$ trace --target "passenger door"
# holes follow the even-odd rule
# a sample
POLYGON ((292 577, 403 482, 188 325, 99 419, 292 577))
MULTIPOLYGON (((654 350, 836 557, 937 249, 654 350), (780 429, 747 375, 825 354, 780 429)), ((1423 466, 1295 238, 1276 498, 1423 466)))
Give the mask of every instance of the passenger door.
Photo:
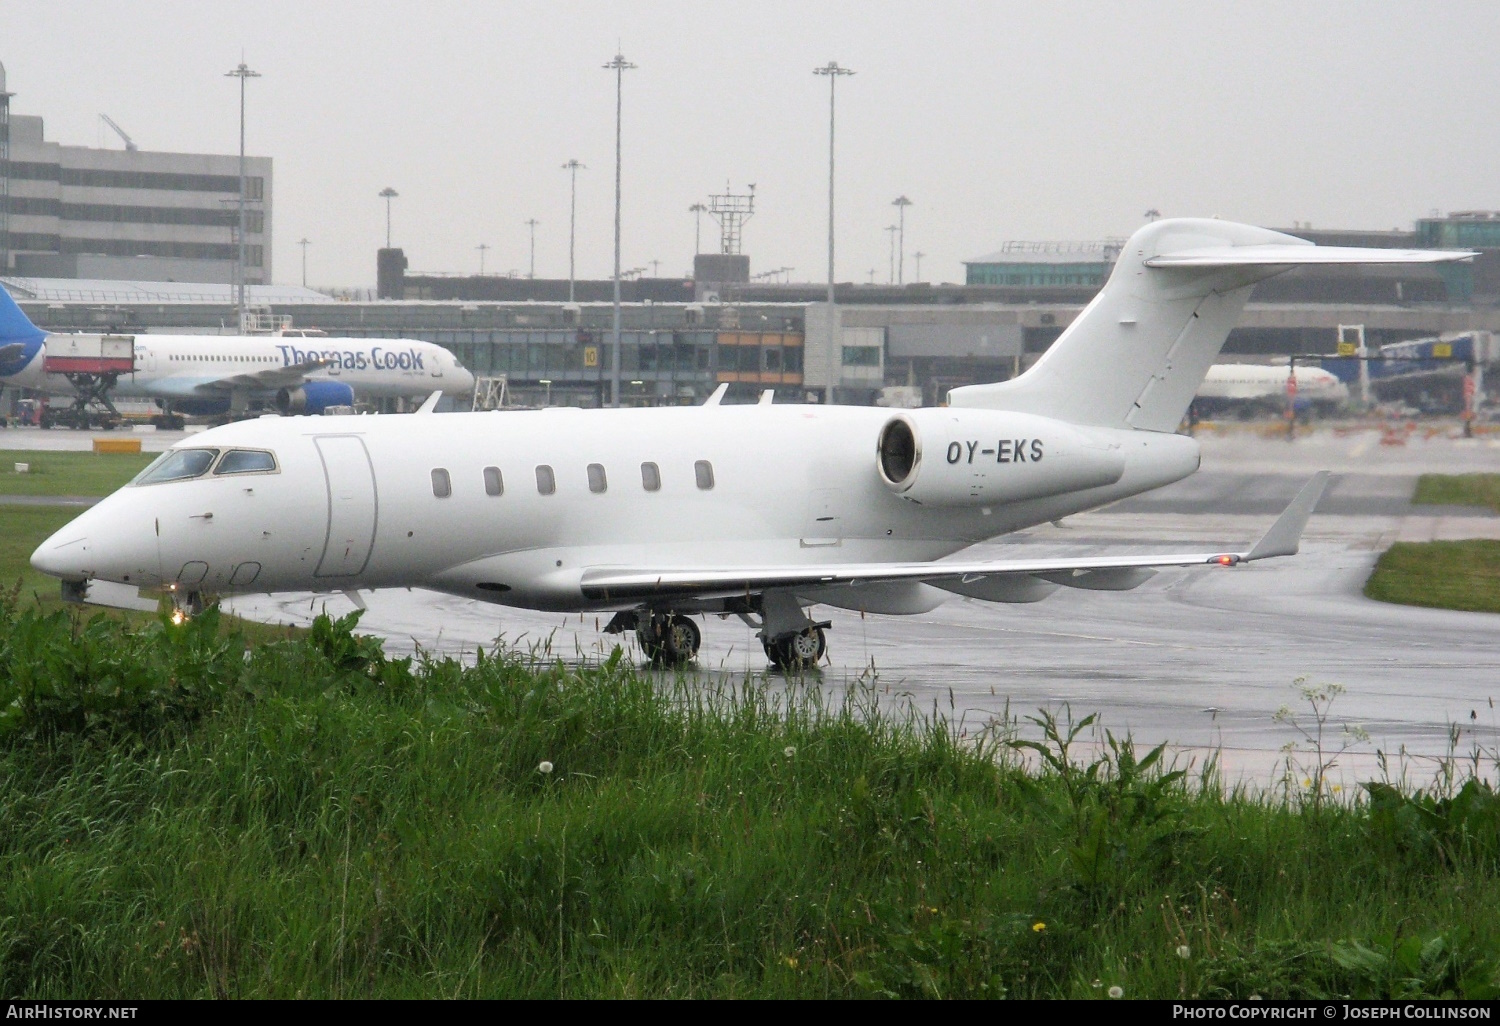
POLYGON ((328 525, 324 549, 314 576, 328 578, 356 576, 363 571, 369 560, 377 524, 378 504, 373 468, 362 439, 356 436, 324 436, 315 439, 324 470, 328 501, 328 525))

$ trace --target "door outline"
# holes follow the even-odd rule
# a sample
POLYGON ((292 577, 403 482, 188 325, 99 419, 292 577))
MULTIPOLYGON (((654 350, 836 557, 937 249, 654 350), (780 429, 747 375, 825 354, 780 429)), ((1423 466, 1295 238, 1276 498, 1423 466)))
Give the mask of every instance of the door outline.
POLYGON ((373 554, 373 545, 378 527, 378 492, 372 462, 362 438, 356 435, 316 435, 314 440, 324 472, 327 507, 324 547, 313 576, 325 578, 357 577, 364 572, 373 554), (335 521, 334 478, 330 468, 329 454, 324 449, 324 442, 342 442, 351 440, 358 445, 358 458, 352 459, 342 466, 362 466, 367 473, 368 491, 371 502, 370 528, 363 559, 356 569, 341 568, 339 572, 325 571, 325 565, 330 562, 330 550, 333 545, 335 521))
POLYGON ((842 545, 843 536, 842 493, 838 488, 820 488, 810 491, 806 523, 799 544, 801 548, 838 547, 842 545))

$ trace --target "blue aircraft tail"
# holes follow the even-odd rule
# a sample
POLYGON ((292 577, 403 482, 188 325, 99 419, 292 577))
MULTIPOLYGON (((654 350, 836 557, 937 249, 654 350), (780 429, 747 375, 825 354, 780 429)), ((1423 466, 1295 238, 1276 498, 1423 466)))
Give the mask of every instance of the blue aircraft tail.
POLYGON ((42 348, 47 334, 34 325, 16 303, 4 287, 0 285, 0 378, 20 373, 35 357, 42 348))

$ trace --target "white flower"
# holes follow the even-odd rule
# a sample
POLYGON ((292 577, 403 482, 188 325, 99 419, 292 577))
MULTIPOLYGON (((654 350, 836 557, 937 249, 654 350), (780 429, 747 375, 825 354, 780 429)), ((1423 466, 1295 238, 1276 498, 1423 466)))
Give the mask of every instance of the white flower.
POLYGON ((787 746, 783 751, 784 756, 788 758, 795 757, 797 749, 793 746, 787 746))
POLYGON ((544 760, 537 767, 539 773, 546 775, 553 773, 554 766, 552 762, 544 760))
POLYGON ((1189 959, 1191 956, 1191 951, 1189 946, 1184 944, 1185 945, 1179 945, 1176 949, 1177 956, 1182 959, 1189 959))
POLYGON ((1124 993, 1123 988, 1117 985, 1114 985, 1109 988, 1107 992, 1109 998, 1114 999, 1119 999, 1123 997, 1124 993))

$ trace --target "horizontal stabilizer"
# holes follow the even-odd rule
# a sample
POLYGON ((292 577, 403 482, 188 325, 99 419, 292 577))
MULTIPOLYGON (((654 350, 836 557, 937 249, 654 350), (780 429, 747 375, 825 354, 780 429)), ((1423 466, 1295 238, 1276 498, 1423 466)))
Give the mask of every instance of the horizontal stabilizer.
POLYGON ((1385 249, 1304 245, 1261 244, 1238 246, 1219 246, 1180 250, 1158 254, 1143 260, 1146 266, 1154 268, 1215 268, 1271 266, 1414 264, 1452 262, 1471 259, 1479 254, 1470 251, 1385 249))

